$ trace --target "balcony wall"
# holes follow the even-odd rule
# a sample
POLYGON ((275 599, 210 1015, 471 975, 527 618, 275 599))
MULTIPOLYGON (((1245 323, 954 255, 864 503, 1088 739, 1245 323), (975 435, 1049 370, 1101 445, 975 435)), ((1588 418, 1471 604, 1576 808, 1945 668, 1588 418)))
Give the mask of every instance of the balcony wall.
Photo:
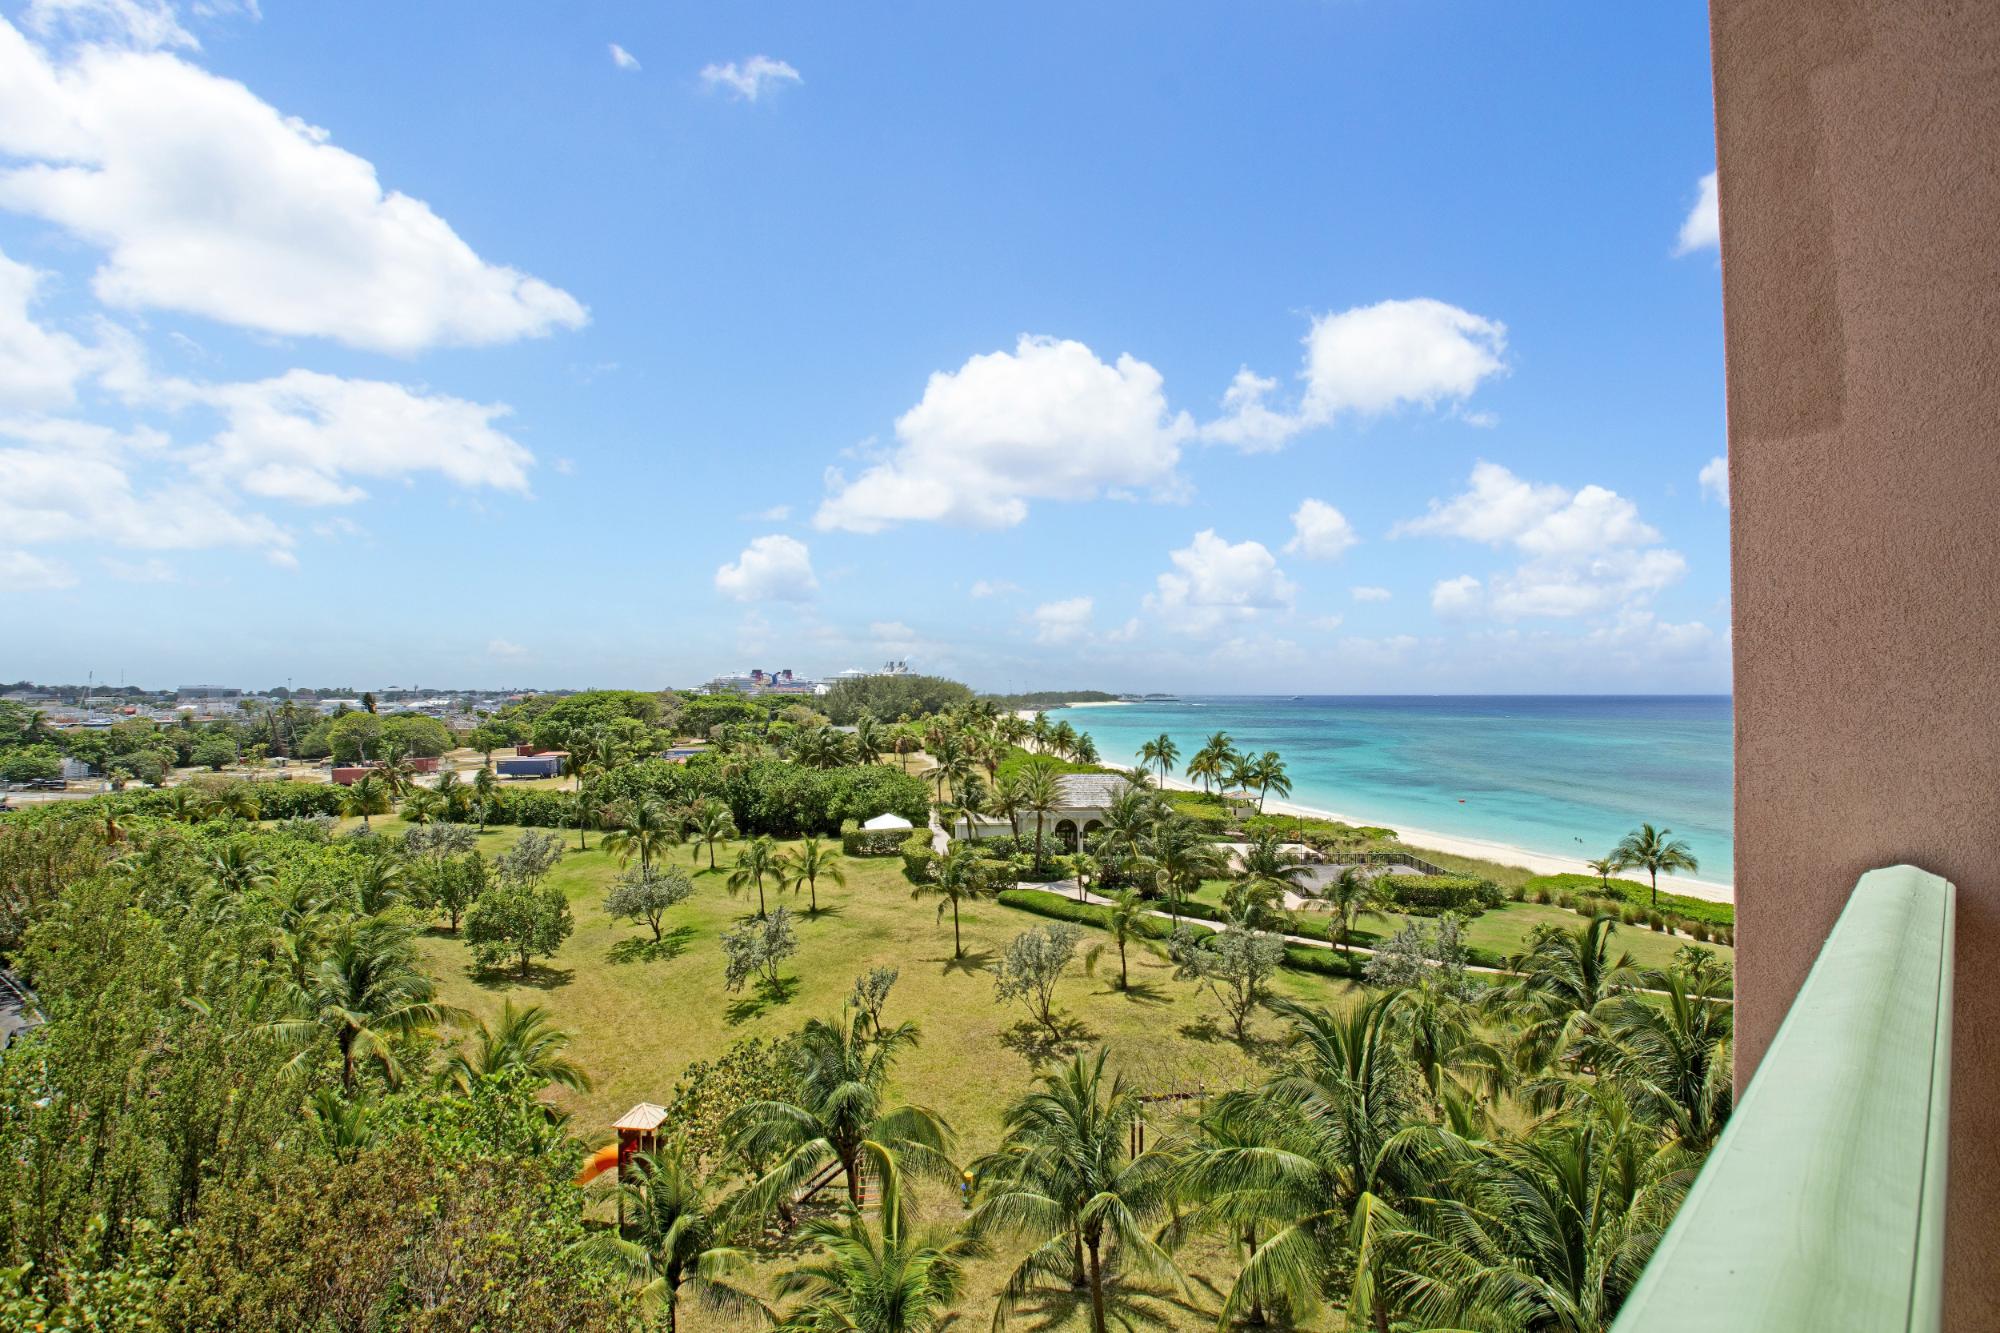
POLYGON ((2000 1325, 2000 1049, 2000 433, 2000 4, 1913 0, 1713 0, 1732 515, 1739 925, 1738 1087, 1756 1066, 1858 875, 1869 866, 1911 861, 1958 884, 1959 898, 1946 1271, 1946 1327, 1966 1331, 2000 1325))

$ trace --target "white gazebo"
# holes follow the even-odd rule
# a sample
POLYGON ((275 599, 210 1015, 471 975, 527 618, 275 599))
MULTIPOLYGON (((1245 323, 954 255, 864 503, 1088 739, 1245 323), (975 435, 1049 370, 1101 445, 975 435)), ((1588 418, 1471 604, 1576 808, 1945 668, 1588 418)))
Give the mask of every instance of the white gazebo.
POLYGON ((892 813, 884 813, 865 822, 861 827, 865 830, 907 830, 915 828, 913 823, 907 819, 892 813))

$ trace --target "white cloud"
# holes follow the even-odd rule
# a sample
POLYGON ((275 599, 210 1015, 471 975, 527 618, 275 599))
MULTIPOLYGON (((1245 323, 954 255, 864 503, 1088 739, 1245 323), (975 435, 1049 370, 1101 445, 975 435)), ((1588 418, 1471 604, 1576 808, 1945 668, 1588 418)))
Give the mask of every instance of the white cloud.
POLYGON ((791 515, 791 506, 787 504, 778 504, 756 513, 745 516, 746 521, 773 523, 787 521, 791 515))
POLYGON ((0 592, 58 589, 73 586, 77 580, 72 570, 61 561, 37 555, 28 551, 0 549, 0 592))
POLYGON ((66 542, 88 542, 132 549, 167 550, 240 546, 263 549, 272 557, 288 551, 294 540, 267 517, 238 511, 227 494, 211 487, 172 482, 139 491, 118 454, 73 448, 0 448, 0 532, 13 542, 30 545, 66 542))
POLYGON ((1329 424, 1343 415, 1376 416, 1411 405, 1431 409, 1442 403, 1463 403, 1485 379, 1505 372, 1506 329, 1503 324, 1433 298, 1387 301, 1316 317, 1304 340, 1303 391, 1296 407, 1273 409, 1267 401, 1278 383, 1241 368, 1223 399, 1224 416, 1202 427, 1203 438, 1252 451, 1275 450, 1300 431, 1329 424))
POLYGON ((743 61, 708 65, 701 70, 700 77, 709 88, 725 87, 741 99, 754 102, 774 87, 784 83, 803 83, 802 76, 789 63, 762 55, 755 55, 743 61))
POLYGON ((75 339, 34 322, 29 311, 36 298, 42 277, 37 271, 0 253, 0 407, 47 407, 64 405, 73 400, 75 384, 96 361, 91 352, 75 339))
POLYGON ((1682 223, 1674 252, 1675 256, 1684 256, 1700 249, 1719 247, 1719 206, 1718 173, 1712 171, 1699 179, 1697 200, 1682 223))
POLYGON ((753 539, 735 562, 719 566, 715 576, 715 587, 723 594, 741 602, 773 600, 799 601, 808 599, 818 587, 811 565, 808 547, 792 537, 776 534, 753 539))
POLYGON ((1465 614, 1477 608, 1481 601, 1482 587, 1480 580, 1474 576, 1464 575, 1452 579, 1442 580, 1434 585, 1431 599, 1433 611, 1442 616, 1453 616, 1465 614))
POLYGON ((1048 645, 1060 645, 1074 642, 1086 635, 1090 627, 1095 601, 1087 595, 1041 604, 1029 616, 1036 629, 1036 643, 1048 645))
POLYGON ((1019 585, 1007 580, 990 580, 982 579, 974 582, 969 591, 972 598, 979 599, 1018 594, 1024 590, 1019 585))
POLYGON ((621 70, 636 71, 642 68, 640 62, 628 51, 617 43, 610 43, 608 48, 611 59, 615 66, 621 70))
POLYGON ((170 400, 202 403, 221 412, 226 426, 208 443, 188 452, 196 474, 261 496, 312 505, 352 503, 366 495, 350 478, 394 478, 432 471, 463 487, 482 486, 525 493, 531 453, 492 425, 509 408, 419 392, 388 382, 347 379, 305 370, 294 370, 267 380, 207 387, 172 381, 161 390, 170 400))
POLYGON ((88 47, 59 64, 0 19, 0 155, 21 161, 0 171, 0 205, 58 223, 106 252, 92 284, 99 299, 114 307, 172 309, 278 335, 325 337, 368 349, 408 353, 439 344, 491 344, 583 324, 587 313, 572 296, 540 280, 484 260, 424 202, 381 186, 371 163, 330 143, 327 132, 282 114, 245 88, 166 53, 88 47))
POLYGON ((1288 553, 1295 553, 1311 559, 1336 559, 1360 541, 1351 524, 1339 510, 1320 500, 1309 498, 1304 500, 1292 516, 1295 536, 1283 548, 1288 553))
POLYGON ((1356 602, 1385 602, 1391 600, 1392 594, 1390 590, 1383 587, 1367 585, 1356 585, 1351 588, 1351 595, 1356 602))
POLYGON ((1447 501, 1431 501, 1427 515, 1400 523, 1391 531, 1394 536, 1427 535, 1454 537, 1518 549, 1526 558, 1515 569, 1490 575, 1481 596, 1478 580, 1469 575, 1439 583, 1433 590, 1432 608, 1440 614, 1465 615, 1481 607, 1500 618, 1582 616, 1637 604, 1683 577, 1687 564, 1680 553, 1658 545, 1662 534, 1641 519, 1634 503, 1606 488, 1590 484, 1573 493, 1561 485, 1528 483, 1498 464, 1476 463, 1466 491, 1447 501))
POLYGON ((1169 416, 1158 371, 1126 354, 1107 365, 1082 343, 1023 334, 1014 350, 973 356, 958 371, 933 373, 921 401, 896 422, 896 449, 850 482, 835 471, 828 476, 830 493, 815 517, 816 527, 870 533, 904 521, 947 521, 985 528, 1011 527, 1026 518, 1030 499, 1088 500, 1109 489, 1142 488, 1170 494, 1180 485, 1175 470, 1189 425, 1184 417, 1169 416))
POLYGON ((1715 456, 1699 470, 1698 478, 1703 494, 1726 507, 1730 504, 1728 467, 1726 456, 1715 456))
POLYGON ((1182 628, 1208 631, 1226 622, 1250 619, 1265 611, 1290 607, 1297 592, 1267 548, 1255 541, 1229 543, 1210 529, 1196 533, 1189 546, 1169 553, 1174 570, 1157 575, 1156 591, 1145 598, 1146 608, 1182 628))
POLYGON ((67 37, 76 41, 149 50, 166 47, 196 48, 200 44, 181 24, 168 0, 31 0, 23 14, 24 25, 44 38, 67 37))
POLYGON ((524 646, 503 638, 496 638, 489 641, 487 651, 490 656, 505 659, 517 659, 526 655, 527 650, 524 646))

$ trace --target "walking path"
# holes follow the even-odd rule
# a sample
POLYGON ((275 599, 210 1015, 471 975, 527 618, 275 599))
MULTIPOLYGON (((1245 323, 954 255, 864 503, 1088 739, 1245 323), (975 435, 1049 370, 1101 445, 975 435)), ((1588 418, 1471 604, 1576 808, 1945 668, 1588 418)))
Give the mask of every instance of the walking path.
POLYGON ((15 1035, 39 1023, 41 1019, 28 992, 9 971, 0 970, 0 1050, 4 1050, 15 1035))

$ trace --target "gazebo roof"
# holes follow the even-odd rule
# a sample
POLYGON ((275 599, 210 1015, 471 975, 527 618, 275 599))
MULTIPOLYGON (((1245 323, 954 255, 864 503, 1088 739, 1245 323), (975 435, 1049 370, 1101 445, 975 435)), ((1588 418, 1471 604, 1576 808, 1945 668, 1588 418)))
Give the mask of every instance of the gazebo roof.
POLYGON ((632 1108, 613 1125, 614 1131, 649 1132, 657 1129, 667 1117, 667 1108, 643 1101, 632 1108))
POLYGON ((885 813, 868 820, 862 827, 869 830, 900 829, 910 829, 914 827, 911 821, 893 813, 885 813))

